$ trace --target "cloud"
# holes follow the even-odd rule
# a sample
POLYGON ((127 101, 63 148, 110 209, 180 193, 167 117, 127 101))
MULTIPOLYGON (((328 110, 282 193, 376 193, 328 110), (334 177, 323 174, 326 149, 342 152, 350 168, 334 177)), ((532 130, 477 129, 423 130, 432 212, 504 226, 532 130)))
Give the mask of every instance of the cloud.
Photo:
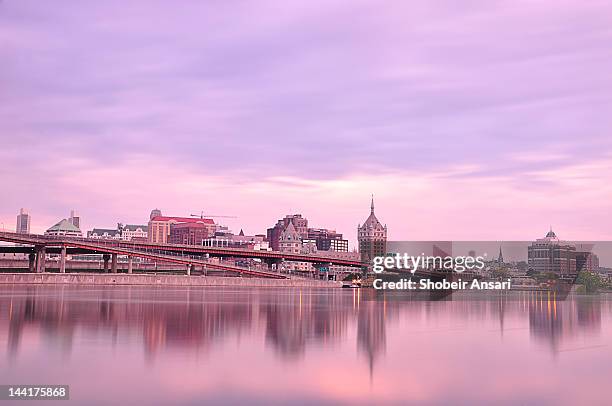
MULTIPOLYGON (((0 169, 6 184, 24 193, 2 202, 1 215, 10 219, 20 206, 34 206, 51 219, 66 207, 92 205, 119 201, 140 194, 161 207, 163 192, 187 179, 216 179, 256 188, 268 202, 290 195, 270 217, 281 217, 283 209, 323 211, 307 198, 286 191, 316 185, 337 198, 325 200, 330 208, 347 203, 332 191, 352 189, 351 197, 360 200, 374 190, 390 199, 399 180, 420 184, 424 178, 441 189, 460 189, 464 183, 496 179, 498 192, 508 199, 520 184, 528 202, 555 195, 560 181, 570 196, 582 191, 581 181, 566 171, 569 165, 605 165, 592 175, 602 188, 610 148, 612 60, 609 50, 612 9, 608 3, 550 2, 470 2, 459 7, 453 2, 357 2, 315 1, 300 4, 271 1, 245 2, 184 2, 181 7, 169 7, 166 2, 55 2, 47 4, 25 1, 0 3, 0 59, 0 140, 3 146, 0 169), (156 190, 139 183, 113 188, 114 171, 154 183, 156 190), (72 181, 79 195, 60 189, 72 181), (31 204, 32 196, 43 200, 31 204)), ((475 192, 469 203, 475 210, 493 204, 475 192)), ((208 196, 184 206, 208 206, 225 196, 208 196)), ((589 210, 589 203, 572 200, 575 210, 589 210)), ((356 212, 340 222, 355 224, 362 214, 356 212)), ((524 205, 528 216, 535 216, 537 209, 524 205)), ((201 196, 180 191, 185 200, 201 196)), ((101 215, 95 221, 110 221, 101 215)))

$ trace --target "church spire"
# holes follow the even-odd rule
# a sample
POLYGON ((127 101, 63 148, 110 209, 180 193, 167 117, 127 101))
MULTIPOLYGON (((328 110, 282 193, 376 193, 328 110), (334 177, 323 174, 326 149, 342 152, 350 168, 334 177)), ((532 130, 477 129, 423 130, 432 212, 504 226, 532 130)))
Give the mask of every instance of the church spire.
POLYGON ((372 193, 371 204, 371 214, 374 214, 374 196, 372 193))

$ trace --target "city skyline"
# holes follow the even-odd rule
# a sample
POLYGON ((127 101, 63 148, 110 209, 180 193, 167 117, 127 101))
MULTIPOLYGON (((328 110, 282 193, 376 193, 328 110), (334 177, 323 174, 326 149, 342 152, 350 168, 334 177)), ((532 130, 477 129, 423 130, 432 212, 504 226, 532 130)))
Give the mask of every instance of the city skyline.
MULTIPOLYGON (((220 220, 212 219, 217 224, 236 234, 247 230, 241 221, 240 216, 228 216, 220 220)), ((116 230, 119 225, 130 224, 117 218, 108 225, 90 224, 86 217, 84 222, 85 226, 80 227, 82 233, 85 235, 95 229, 110 230, 116 230)), ((345 235, 349 242, 350 246, 350 250, 358 249, 358 232, 357 227, 362 223, 358 223, 353 232, 343 233, 332 224, 316 224, 316 228, 325 227, 332 231, 336 231, 340 234, 345 235)), ((46 225, 37 224, 35 216, 31 232, 34 234, 42 234, 52 226, 63 220, 70 222, 71 216, 57 216, 52 222, 52 224, 46 225)), ((542 234, 542 229, 539 234, 523 239, 525 240, 511 239, 502 239, 494 236, 489 242, 496 242, 509 243, 521 241, 530 241, 542 234)), ((269 226, 275 222, 268 222, 267 226, 264 226, 263 230, 249 230, 248 234, 266 236, 266 231, 270 231, 269 226)), ((12 224, 2 222, 0 229, 7 231, 16 230, 14 219, 12 224)), ((145 219, 139 219, 131 224, 141 224, 146 226, 150 219, 150 213, 145 219)), ((442 241, 451 240, 440 238, 421 239, 421 241, 442 241)), ((394 239, 388 239, 391 241, 420 241, 415 238, 402 240, 394 239)), ((187 219, 191 218, 195 219, 195 215, 189 214, 182 214, 183 217, 187 219)), ((287 213, 286 216, 291 217, 295 215, 300 216, 301 212, 287 213)), ((32 219, 32 213, 28 210, 28 224, 32 219)), ((22 208, 17 213, 18 223, 20 215, 24 209, 22 208)), ((74 209, 68 210, 72 216, 75 211, 74 209)), ((458 239, 455 241, 471 241, 466 239, 458 239)), ((565 240, 577 240, 579 239, 565 238, 565 240)), ((209 218, 204 214, 204 219, 211 219, 209 218)), ((594 239, 590 239, 585 241, 597 241, 594 239)), ((361 217, 365 219, 365 214, 361 217)), ((606 240, 598 240, 601 242, 606 240)), ((160 210, 156 208, 155 211, 160 210)))
POLYGON ((560 234, 576 240, 612 240, 612 221, 608 215, 612 193, 611 83, 612 57, 609 51, 612 4, 571 1, 560 3, 476 3, 460 8, 449 2, 387 3, 356 1, 349 8, 337 1, 311 2, 301 6, 265 1, 253 5, 188 2, 178 9, 161 2, 106 2, 100 3, 0 1, 3 68, 0 72, 0 175, 4 183, 0 219, 6 228, 13 225, 16 210, 26 206, 33 216, 32 231, 42 232, 73 208, 80 209, 85 229, 122 223, 139 224, 153 205, 176 214, 206 211, 240 217, 226 222, 230 227, 259 233, 281 215, 301 212, 315 224, 330 224, 352 240, 373 192, 381 218, 389 225, 389 239, 487 239, 524 240, 539 235, 552 224, 560 234))

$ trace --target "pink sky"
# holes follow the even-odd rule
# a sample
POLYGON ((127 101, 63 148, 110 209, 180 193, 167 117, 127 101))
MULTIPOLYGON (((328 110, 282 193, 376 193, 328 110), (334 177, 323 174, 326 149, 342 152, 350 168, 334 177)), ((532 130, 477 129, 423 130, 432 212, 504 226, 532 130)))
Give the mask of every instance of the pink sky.
POLYGON ((335 228, 355 243, 356 226, 368 217, 370 193, 375 193, 378 218, 389 226, 390 239, 476 239, 529 240, 544 235, 550 225, 565 239, 612 239, 609 211, 612 194, 612 102, 612 52, 612 5, 606 2, 550 1, 470 2, 459 7, 452 1, 420 2, 341 1, 277 2, 186 2, 179 8, 164 2, 56 2, 49 4, 26 0, 0 2, 0 174, 4 192, 0 204, 0 220, 5 228, 15 228, 15 216, 22 206, 32 213, 32 231, 41 232, 77 208, 85 229, 115 226, 117 222, 144 223, 155 206, 170 216, 204 212, 239 216, 226 222, 237 232, 262 233, 287 213, 303 213, 313 226, 335 228))

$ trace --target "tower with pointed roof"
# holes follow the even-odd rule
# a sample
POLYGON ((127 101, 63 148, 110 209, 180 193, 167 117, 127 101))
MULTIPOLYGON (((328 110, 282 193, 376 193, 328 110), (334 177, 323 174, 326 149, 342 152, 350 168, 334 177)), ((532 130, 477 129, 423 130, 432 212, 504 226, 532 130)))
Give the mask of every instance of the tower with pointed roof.
POLYGON ((500 264, 503 264, 504 262, 502 250, 502 248, 500 244, 499 251, 498 260, 496 261, 500 264))
MULTIPOLYGON (((279 251, 285 253, 297 254, 304 253, 304 249, 302 237, 294 224, 293 220, 289 220, 288 224, 279 237, 279 251)), ((314 269, 310 263, 297 261, 284 261, 281 266, 281 272, 296 272, 301 273, 306 272, 310 273, 314 271, 314 269)))
POLYGON ((358 234, 359 250, 363 261, 371 262, 374 257, 379 256, 384 256, 386 252, 387 230, 387 226, 380 223, 375 214, 374 207, 374 199, 372 194, 370 215, 362 225, 358 225, 358 234))
POLYGON ((300 253, 301 249, 302 241, 300 235, 297 231, 291 220, 281 235, 279 241, 279 250, 282 252, 297 254, 300 253))

